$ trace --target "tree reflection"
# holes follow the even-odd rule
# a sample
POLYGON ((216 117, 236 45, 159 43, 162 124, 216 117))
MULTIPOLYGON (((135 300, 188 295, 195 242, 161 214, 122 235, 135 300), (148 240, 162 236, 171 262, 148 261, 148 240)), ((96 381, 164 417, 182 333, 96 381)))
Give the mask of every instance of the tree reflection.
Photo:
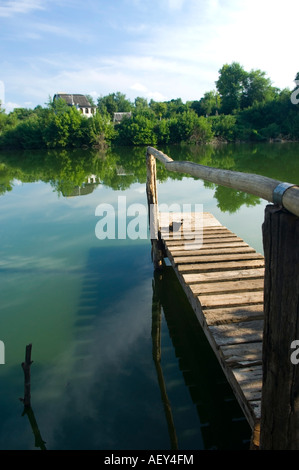
MULTIPOLYGON (((113 147, 106 150, 60 150, 13 152, 1 152, 0 157, 0 196, 13 189, 15 179, 25 183, 40 181, 50 184, 58 195, 66 197, 87 194, 93 191, 98 183, 119 191, 124 191, 136 183, 145 184, 146 180, 145 147, 113 147), (94 179, 95 186, 90 186, 91 175, 94 179)), ((299 179, 298 154, 299 144, 241 144, 193 146, 181 145, 163 148, 161 150, 175 160, 186 160, 207 166, 223 169, 259 174, 283 181, 298 183, 299 179)), ((259 204, 259 198, 239 191, 204 182, 204 186, 214 190, 214 196, 218 203, 218 207, 224 212, 236 212, 242 205, 253 206, 259 204)), ((187 175, 168 171, 161 163, 157 161, 157 178, 160 183, 170 180, 180 181, 187 175)))

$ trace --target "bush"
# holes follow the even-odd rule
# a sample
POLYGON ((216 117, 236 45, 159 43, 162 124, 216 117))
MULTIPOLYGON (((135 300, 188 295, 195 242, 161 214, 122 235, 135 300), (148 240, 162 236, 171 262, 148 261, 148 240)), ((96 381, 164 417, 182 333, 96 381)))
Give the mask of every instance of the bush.
POLYGON ((236 134, 236 115, 218 115, 214 116, 208 118, 211 124, 212 130, 215 136, 216 137, 220 137, 230 142, 235 140, 236 134))

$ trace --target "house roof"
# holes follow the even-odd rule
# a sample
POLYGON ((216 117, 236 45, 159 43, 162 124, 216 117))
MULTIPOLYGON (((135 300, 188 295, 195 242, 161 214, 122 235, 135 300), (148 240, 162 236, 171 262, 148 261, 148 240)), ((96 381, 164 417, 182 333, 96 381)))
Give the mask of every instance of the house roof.
POLYGON ((114 113, 113 121, 119 123, 117 122, 121 122, 124 117, 131 118, 132 114, 131 112, 118 112, 114 113))
POLYGON ((85 95, 79 94, 73 94, 59 93, 54 95, 54 100, 60 98, 64 99, 69 106, 73 106, 73 105, 81 107, 92 107, 90 103, 87 99, 85 95))

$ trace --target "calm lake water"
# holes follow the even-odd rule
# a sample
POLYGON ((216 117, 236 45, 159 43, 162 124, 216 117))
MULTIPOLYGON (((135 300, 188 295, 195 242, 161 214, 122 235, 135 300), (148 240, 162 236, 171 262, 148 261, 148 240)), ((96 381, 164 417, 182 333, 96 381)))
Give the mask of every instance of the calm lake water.
MULTIPOLYGON (((134 219, 124 212, 132 204, 146 205, 145 183, 146 179, 145 149, 118 148, 106 152, 90 151, 60 151, 13 153, 0 152, 0 284, 1 288, 0 339, 5 344, 5 364, 0 364, 1 415, 0 436, 0 449, 58 449, 153 450, 177 448, 185 450, 218 449, 248 449, 251 431, 239 407, 171 269, 167 267, 159 277, 152 271, 150 239, 100 239, 95 235, 100 216, 95 214, 98 207, 108 203, 114 210, 118 224, 123 227, 134 219), (24 393, 24 377, 21 365, 25 355, 25 346, 32 342, 31 392, 32 400, 32 415, 23 415, 23 406, 19 399, 24 393), (161 364, 154 361, 155 325, 161 318, 161 364)), ((263 252, 261 230, 266 202, 255 197, 178 174, 170 174, 158 164, 159 203, 199 204, 258 251, 263 252)), ((299 144, 272 144, 161 148, 173 159, 188 160, 221 168, 261 174, 284 181, 299 183, 299 144)))

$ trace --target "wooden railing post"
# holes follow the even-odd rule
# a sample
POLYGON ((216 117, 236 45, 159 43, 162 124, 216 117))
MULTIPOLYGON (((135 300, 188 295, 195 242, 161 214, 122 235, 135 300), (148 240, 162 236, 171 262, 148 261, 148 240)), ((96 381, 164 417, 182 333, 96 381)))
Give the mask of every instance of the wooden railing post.
POLYGON ((299 450, 299 365, 294 347, 299 337, 299 218, 291 214, 277 205, 267 205, 265 213, 265 220, 263 226, 263 237, 265 261, 264 316, 263 359, 263 381, 261 411, 261 427, 260 450, 299 450))
POLYGON ((150 232, 152 248, 152 258, 155 269, 161 269, 163 262, 163 254, 159 222, 158 196, 157 192, 156 169, 156 161, 155 157, 147 152, 146 156, 147 172, 147 182, 146 187, 148 207, 150 232))

